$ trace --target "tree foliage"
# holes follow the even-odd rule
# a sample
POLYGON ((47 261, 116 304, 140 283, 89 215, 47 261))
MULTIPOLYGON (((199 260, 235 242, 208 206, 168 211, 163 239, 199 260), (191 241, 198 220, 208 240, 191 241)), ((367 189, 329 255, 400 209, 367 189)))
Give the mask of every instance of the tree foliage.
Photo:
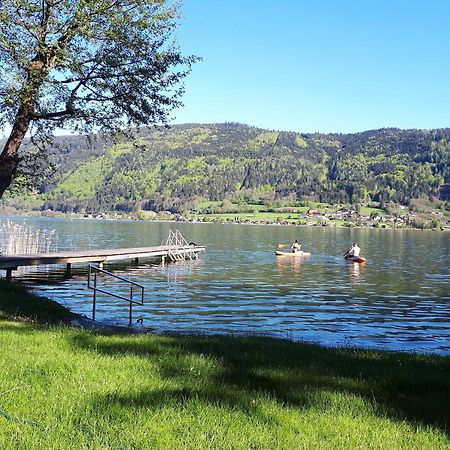
POLYGON ((128 211, 138 209, 182 211, 200 204, 202 200, 219 202, 252 203, 266 206, 296 204, 307 201, 356 204, 374 201, 383 203, 391 202, 409 205, 413 199, 439 197, 442 185, 450 183, 449 169, 450 158, 445 158, 449 148, 450 129, 435 131, 409 130, 379 130, 349 135, 298 134, 290 132, 272 132, 244 125, 227 123, 207 125, 178 125, 166 130, 150 129, 141 131, 141 139, 113 146, 99 136, 95 145, 87 150, 83 137, 58 138, 61 145, 67 140, 65 152, 55 151, 50 153, 51 160, 58 169, 54 175, 41 184, 39 198, 43 208, 92 212, 111 210, 128 211))
POLYGON ((142 125, 165 124, 172 109, 179 106, 183 87, 180 82, 188 73, 195 57, 184 57, 172 39, 179 13, 178 8, 169 1, 163 0, 3 0, 0 4, 0 128, 12 127, 0 158, 0 196, 6 188, 15 174, 19 160, 19 149, 27 131, 41 143, 57 128, 79 132, 107 131, 142 125))

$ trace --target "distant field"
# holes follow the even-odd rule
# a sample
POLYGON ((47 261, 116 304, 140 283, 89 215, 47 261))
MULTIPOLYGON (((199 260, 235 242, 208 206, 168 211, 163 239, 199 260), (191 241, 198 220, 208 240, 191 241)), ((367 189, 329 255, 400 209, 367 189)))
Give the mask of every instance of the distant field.
POLYGON ((384 210, 377 208, 373 207, 369 207, 363 206, 360 210, 360 214, 367 215, 371 215, 369 214, 374 213, 380 216, 383 216, 387 214, 384 210))
POLYGON ((196 207, 196 210, 202 210, 207 209, 213 207, 218 207, 223 203, 220 201, 203 201, 199 203, 198 203, 196 207))
POLYGON ((299 215, 291 213, 262 212, 255 213, 216 213, 208 214, 204 217, 211 219, 236 220, 241 220, 264 221, 272 221, 274 222, 282 220, 282 221, 287 220, 295 222, 299 220, 299 215), (297 218, 294 217, 297 216, 297 218))
MULTIPOLYGON (((321 221, 320 217, 302 217, 311 209, 319 210, 321 214, 325 213, 330 214, 338 211, 342 206, 350 210, 350 205, 333 205, 326 203, 312 202, 307 206, 290 206, 279 208, 279 211, 269 212, 263 210, 267 209, 267 206, 256 204, 251 204, 245 205, 246 211, 250 210, 253 212, 217 212, 217 210, 222 204, 222 202, 202 202, 197 207, 197 211, 208 209, 215 209, 215 212, 207 213, 204 217, 209 220, 237 221, 246 221, 244 220, 263 222, 274 222, 287 221, 292 223, 321 221), (295 212, 284 212, 287 210, 297 211, 295 212)), ((376 207, 367 207, 365 206, 360 208, 360 214, 365 215, 376 214, 380 216, 386 215, 386 212, 376 207)), ((341 226, 346 220, 332 220, 333 225, 341 226)), ((194 216, 204 216, 198 213, 194 216)))

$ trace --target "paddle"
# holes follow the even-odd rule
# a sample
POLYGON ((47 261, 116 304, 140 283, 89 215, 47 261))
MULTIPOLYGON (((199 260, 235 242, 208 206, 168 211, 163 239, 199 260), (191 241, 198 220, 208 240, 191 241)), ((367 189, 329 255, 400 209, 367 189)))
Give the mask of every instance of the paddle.
POLYGON ((278 244, 277 248, 283 248, 287 246, 287 244, 281 243, 279 244, 278 244))

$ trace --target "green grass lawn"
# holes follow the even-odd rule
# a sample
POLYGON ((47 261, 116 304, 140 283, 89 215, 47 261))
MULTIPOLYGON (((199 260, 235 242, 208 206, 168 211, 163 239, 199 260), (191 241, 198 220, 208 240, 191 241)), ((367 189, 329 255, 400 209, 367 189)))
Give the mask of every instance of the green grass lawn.
MULTIPOLYGON (((331 448, 336 449, 437 449, 450 448, 450 359, 410 354, 321 347, 267 338, 133 335, 103 334, 65 327, 41 325, 11 317, 11 305, 25 295, 21 290, 8 289, 0 283, 0 449, 152 449, 159 448, 182 449, 249 449, 331 448), (5 297, 9 297, 9 306, 3 306, 5 297)), ((34 307, 38 309, 39 301, 28 296, 26 301, 35 301, 34 307)), ((13 311, 24 316, 19 305, 13 311)))

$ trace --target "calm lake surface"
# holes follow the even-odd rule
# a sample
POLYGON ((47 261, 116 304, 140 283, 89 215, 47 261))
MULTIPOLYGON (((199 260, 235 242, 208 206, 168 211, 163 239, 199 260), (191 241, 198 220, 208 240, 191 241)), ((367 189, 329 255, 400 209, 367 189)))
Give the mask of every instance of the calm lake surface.
MULTIPOLYGON (((341 345, 370 348, 427 352, 450 355, 450 233, 414 231, 363 229, 343 229, 242 225, 192 224, 54 219, 11 218, 13 222, 31 226, 36 229, 57 230, 57 250, 131 247, 159 245, 166 239, 169 229, 180 229, 187 239, 208 247, 199 260, 162 265, 157 261, 134 264, 107 264, 106 269, 145 285, 145 306, 135 308, 135 319, 142 317, 144 327, 157 331, 193 331, 211 333, 254 333, 319 343, 328 346, 341 345), (313 253, 309 259, 276 258, 273 251, 278 243, 290 243, 299 238, 304 250, 313 253), (353 240, 358 242, 369 263, 363 266, 344 261, 342 255, 353 240)), ((87 274, 86 264, 76 265, 70 276, 65 275, 65 267, 55 266, 31 269, 16 275, 16 280, 34 287, 36 291, 65 305, 75 312, 92 316, 92 292, 86 288, 87 274)), ((99 297, 96 319, 126 326, 128 318, 128 305, 107 297, 99 297)), ((115 292, 125 292, 120 286, 105 281, 115 292)), ((0 225, 8 219, 0 217, 0 225)))

